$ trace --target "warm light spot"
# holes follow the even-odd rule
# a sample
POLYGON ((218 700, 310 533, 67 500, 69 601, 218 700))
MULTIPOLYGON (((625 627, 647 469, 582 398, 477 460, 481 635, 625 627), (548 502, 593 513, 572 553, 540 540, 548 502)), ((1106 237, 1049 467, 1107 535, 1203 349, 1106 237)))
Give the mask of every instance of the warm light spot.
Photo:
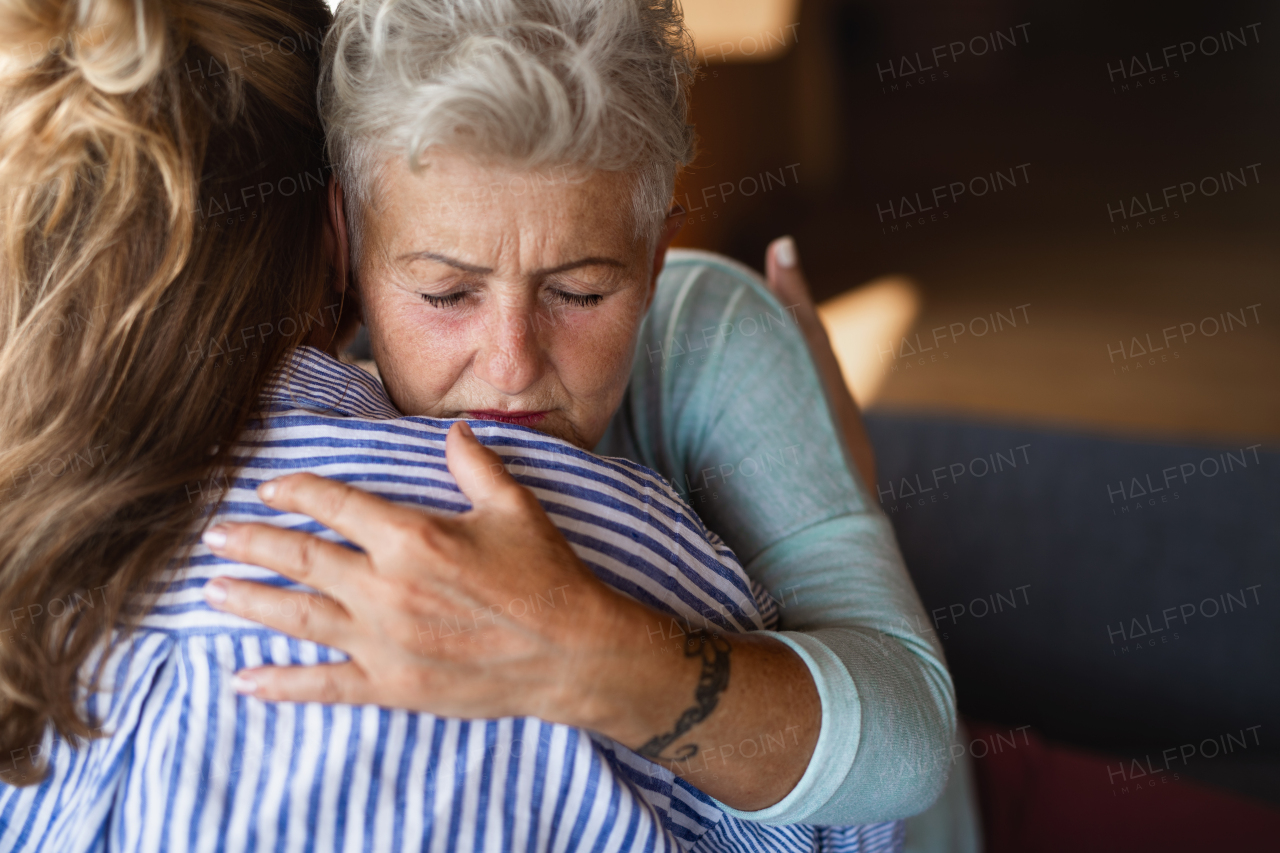
POLYGON ((683 7, 687 26, 692 31, 699 56, 705 62, 746 62, 770 60, 782 55, 795 44, 800 31, 797 25, 799 0, 684 0, 683 7))
POLYGON ((875 280, 820 304, 816 310, 827 332, 847 385, 860 408, 866 408, 874 401, 887 375, 887 367, 897 343, 911 328, 919 312, 921 302, 918 290, 912 281, 904 277, 890 276, 875 280))
MULTIPOLYGON (((746 62, 770 60, 779 57, 795 44, 798 34, 797 19, 800 0, 684 0, 683 5, 686 23, 693 34, 700 58, 707 62, 746 62)), ((339 0, 327 0, 331 9, 336 10, 339 0)))

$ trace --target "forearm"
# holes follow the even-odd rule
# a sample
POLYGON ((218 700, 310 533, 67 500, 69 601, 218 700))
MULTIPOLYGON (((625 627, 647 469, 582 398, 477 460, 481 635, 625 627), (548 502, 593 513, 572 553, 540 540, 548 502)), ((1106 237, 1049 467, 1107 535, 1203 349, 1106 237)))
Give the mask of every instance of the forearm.
POLYGON ((847 384, 804 277, 796 265, 795 248, 790 238, 784 238, 771 245, 766 261, 769 289, 792 313, 815 367, 837 431, 854 469, 867 488, 877 483, 874 452, 864 427, 859 407, 847 384), (784 242, 789 245, 787 264, 781 263, 778 250, 784 242))
POLYGON ((822 726, 822 705, 808 666, 787 645, 765 635, 710 633, 636 605, 615 636, 621 638, 610 665, 594 675, 589 726, 668 768, 709 795, 734 808, 749 811, 766 808, 785 798, 807 770, 822 726))
POLYGON ((808 652, 822 697, 824 730, 807 772, 789 797, 768 809, 738 816, 767 823, 862 824, 906 817, 927 809, 944 787, 953 756, 949 753, 954 717, 950 685, 945 672, 910 642, 861 628, 827 628, 781 634, 808 652))
POLYGON ((750 272, 723 261, 685 259, 654 307, 662 322, 648 329, 642 352, 666 352, 663 336, 691 334, 732 318, 778 316, 794 307, 796 323, 781 323, 768 336, 732 338, 687 369, 657 371, 645 363, 634 374, 627 419, 604 451, 631 456, 687 486, 701 519, 736 551, 751 578, 768 588, 781 608, 780 641, 791 643, 810 670, 822 707, 816 744, 804 774, 780 802, 739 816, 768 823, 857 823, 888 819, 925 807, 940 787, 946 765, 930 764, 940 746, 945 754, 954 720, 954 699, 942 656, 896 547, 891 527, 859 480, 875 483, 869 452, 862 455, 859 479, 843 463, 864 442, 851 398, 842 410, 838 369, 814 343, 819 325, 804 307, 803 289, 781 288, 781 300, 773 299, 750 272), (901 773, 902 763, 925 759, 924 770, 914 775, 901 773), (831 813, 827 807, 862 820, 816 821, 831 813), (832 418, 818 416, 829 398, 832 418), (816 370, 815 358, 832 369, 816 370))
POLYGON ((875 455, 863 423, 859 407, 846 383, 824 327, 810 302, 798 306, 796 311, 797 323, 805 339, 818 372, 823 391, 839 434, 859 476, 868 490, 876 485, 875 455))

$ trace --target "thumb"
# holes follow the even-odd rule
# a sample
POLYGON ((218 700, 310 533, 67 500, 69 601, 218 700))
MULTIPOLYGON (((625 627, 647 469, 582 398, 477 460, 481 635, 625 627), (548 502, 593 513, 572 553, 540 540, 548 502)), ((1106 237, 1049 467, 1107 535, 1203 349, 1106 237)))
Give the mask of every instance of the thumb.
POLYGON ((469 425, 464 421, 458 421, 450 427, 446 437, 446 463, 463 494, 476 506, 486 503, 521 487, 508 472, 497 454, 480 443, 469 425))
POLYGON ((777 239, 770 244, 767 254, 766 265, 768 287, 784 306, 797 306, 808 307, 812 305, 812 301, 807 284, 799 265, 798 253, 794 239, 788 236, 777 239))

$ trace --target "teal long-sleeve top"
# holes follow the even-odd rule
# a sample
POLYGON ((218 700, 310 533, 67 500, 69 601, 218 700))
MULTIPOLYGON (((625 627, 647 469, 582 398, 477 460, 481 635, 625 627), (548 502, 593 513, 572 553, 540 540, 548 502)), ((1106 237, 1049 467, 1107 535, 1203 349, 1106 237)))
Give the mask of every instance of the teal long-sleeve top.
POLYGON ((772 635, 793 649, 811 670, 821 700, 822 724, 814 753, 803 777, 787 796, 771 807, 749 813, 725 807, 733 815, 772 824, 803 823, 847 825, 901 818, 920 813, 936 799, 945 785, 956 716, 953 686, 940 649, 906 570, 889 522, 852 473, 812 359, 792 313, 778 303, 754 271, 708 253, 671 250, 640 333, 634 367, 625 397, 596 451, 646 464, 671 480, 708 525, 734 549, 751 577, 765 585, 780 605, 781 625, 772 635))

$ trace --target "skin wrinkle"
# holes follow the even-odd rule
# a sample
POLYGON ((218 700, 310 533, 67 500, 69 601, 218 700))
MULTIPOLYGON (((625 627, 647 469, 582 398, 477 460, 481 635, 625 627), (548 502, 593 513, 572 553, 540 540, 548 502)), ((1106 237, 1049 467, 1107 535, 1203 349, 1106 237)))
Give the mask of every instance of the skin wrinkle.
POLYGON ((625 392, 640 324, 651 300, 658 270, 646 240, 636 240, 628 206, 634 176, 597 170, 573 181, 527 181, 525 193, 491 192, 523 173, 473 161, 458 153, 435 151, 424 168, 414 170, 393 157, 382 168, 374 205, 363 211, 365 251, 360 251, 356 290, 383 380, 394 403, 406 414, 455 419, 477 411, 546 412, 546 418, 530 426, 589 450, 598 442, 625 392), (463 295, 455 305, 429 305, 422 294, 438 299, 463 295), (561 295, 600 298, 588 307, 561 295))

